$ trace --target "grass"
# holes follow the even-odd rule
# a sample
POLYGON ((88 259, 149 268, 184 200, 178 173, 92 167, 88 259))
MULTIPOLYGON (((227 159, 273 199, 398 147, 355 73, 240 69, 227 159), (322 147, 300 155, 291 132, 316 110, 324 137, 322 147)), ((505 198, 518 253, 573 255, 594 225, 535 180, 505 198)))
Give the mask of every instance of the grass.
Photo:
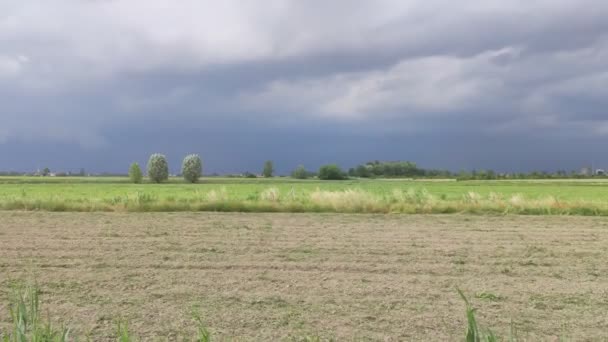
MULTIPOLYGON (((491 329, 487 328, 480 327, 477 321, 475 313, 476 313, 476 310, 471 304, 463 292, 459 289, 457 289, 459 294, 465 303, 466 307, 467 327, 465 335, 465 342, 495 342, 504 340, 498 338, 491 329)), ((512 325, 510 341, 516 341, 513 327, 513 323, 512 325)))
POLYGON ((35 342, 63 342, 68 341, 69 331, 65 326, 57 327, 52 325, 50 319, 44 319, 41 314, 41 304, 39 296, 39 289, 35 286, 29 286, 25 289, 19 288, 14 292, 9 305, 10 320, 12 328, 10 332, 3 333, 0 330, 0 336, 3 342, 24 342, 28 341, 35 342))
POLYGON ((484 181, 448 182, 401 180, 359 180, 337 181, 297 180, 289 178, 253 179, 205 178, 198 184, 185 184, 176 178, 165 184, 129 184, 126 179, 118 177, 96 178, 62 178, 0 177, 0 210, 84 211, 164 212, 185 211, 266 212, 328 212, 351 213, 463 213, 486 214, 566 215, 608 216, 608 181, 484 181))

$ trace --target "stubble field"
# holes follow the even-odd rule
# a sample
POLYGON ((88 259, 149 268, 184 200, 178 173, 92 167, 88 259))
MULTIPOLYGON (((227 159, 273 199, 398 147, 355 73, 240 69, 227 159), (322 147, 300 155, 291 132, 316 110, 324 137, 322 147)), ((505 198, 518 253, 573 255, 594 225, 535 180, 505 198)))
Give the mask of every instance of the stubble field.
POLYGON ((608 339, 608 219, 597 217, 422 215, 175 213, 58 213, 5 211, 0 213, 0 325, 7 328, 7 300, 12 284, 35 280, 42 290, 43 312, 71 327, 73 335, 88 336, 93 340, 113 340, 117 321, 128 321, 131 331, 143 340, 161 337, 172 340, 193 332, 192 310, 199 310, 215 340, 289 340, 308 335, 341 340, 461 340, 465 330, 464 305, 455 288, 461 288, 479 311, 479 322, 507 336, 512 319, 520 335, 530 340, 550 340, 563 337, 579 341, 608 339))

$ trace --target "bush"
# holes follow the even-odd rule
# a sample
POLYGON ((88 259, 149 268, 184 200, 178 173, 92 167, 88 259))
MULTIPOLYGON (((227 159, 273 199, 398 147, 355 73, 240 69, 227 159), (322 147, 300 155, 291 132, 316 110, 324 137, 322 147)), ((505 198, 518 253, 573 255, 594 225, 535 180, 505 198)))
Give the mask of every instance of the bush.
POLYGON ((319 171, 318 177, 322 180, 343 180, 347 178, 345 174, 341 169, 340 167, 335 164, 331 164, 329 165, 325 165, 320 168, 319 171))
POLYGON ((130 180, 134 183, 138 184, 142 182, 143 175, 140 167, 138 163, 135 162, 130 165, 129 172, 128 172, 130 180))
POLYGON ((202 162, 200 156, 192 154, 185 157, 182 164, 182 174, 184 178, 187 182, 194 183, 198 181, 202 174, 202 162))
POLYGON ((169 171, 168 164, 165 156, 161 154, 152 154, 149 159, 147 167, 148 175, 151 181, 158 183, 168 180, 169 171))
POLYGON ((303 165, 299 165, 292 173, 292 177, 298 179, 304 179, 308 178, 308 173, 304 167, 303 165))

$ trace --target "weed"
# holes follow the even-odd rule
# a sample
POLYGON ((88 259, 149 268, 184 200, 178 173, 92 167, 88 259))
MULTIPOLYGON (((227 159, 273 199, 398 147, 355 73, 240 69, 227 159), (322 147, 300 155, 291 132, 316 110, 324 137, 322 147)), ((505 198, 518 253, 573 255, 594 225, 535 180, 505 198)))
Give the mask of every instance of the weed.
POLYGON ((41 305, 39 295, 39 289, 35 286, 30 286, 24 287, 18 286, 13 293, 9 307, 12 330, 3 336, 3 342, 23 342, 27 341, 38 342, 63 342, 68 340, 69 330, 63 326, 59 328, 53 326, 49 319, 44 319, 41 315, 41 305))
POLYGON ((475 297, 479 299, 482 299, 490 301, 499 301, 503 300, 503 297, 502 296, 487 292, 485 292, 475 293, 475 297))
POLYGON ((130 332, 129 333, 128 323, 121 320, 120 319, 117 323, 117 328, 116 332, 117 340, 120 342, 128 342, 135 341, 134 336, 133 338, 130 332))
MULTIPOLYGON (((466 307, 467 327, 465 335, 465 342, 495 342, 505 340, 496 336, 491 329, 480 327, 477 321, 475 313, 476 313, 476 309, 471 304, 467 298, 461 290, 457 289, 458 293, 465 303, 466 307)), ((512 342, 516 342, 518 339, 514 323, 511 320, 510 331, 510 336, 508 340, 512 342)))

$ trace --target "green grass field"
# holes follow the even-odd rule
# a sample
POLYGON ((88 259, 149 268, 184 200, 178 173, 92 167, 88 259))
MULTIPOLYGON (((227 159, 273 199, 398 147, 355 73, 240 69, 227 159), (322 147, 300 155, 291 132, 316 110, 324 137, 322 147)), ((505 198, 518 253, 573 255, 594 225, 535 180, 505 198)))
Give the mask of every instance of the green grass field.
POLYGON ((272 211, 300 212, 304 211, 335 212, 418 213, 447 213, 458 212, 491 213, 554 214, 608 215, 608 181, 603 180, 525 181, 464 181, 442 180, 374 180, 360 179, 341 181, 297 180, 289 178, 255 179, 223 178, 204 178, 197 184, 186 184, 180 179, 173 179, 163 184, 130 184, 127 178, 114 177, 54 178, 16 177, 0 177, 0 208, 7 210, 94 211, 272 211))

